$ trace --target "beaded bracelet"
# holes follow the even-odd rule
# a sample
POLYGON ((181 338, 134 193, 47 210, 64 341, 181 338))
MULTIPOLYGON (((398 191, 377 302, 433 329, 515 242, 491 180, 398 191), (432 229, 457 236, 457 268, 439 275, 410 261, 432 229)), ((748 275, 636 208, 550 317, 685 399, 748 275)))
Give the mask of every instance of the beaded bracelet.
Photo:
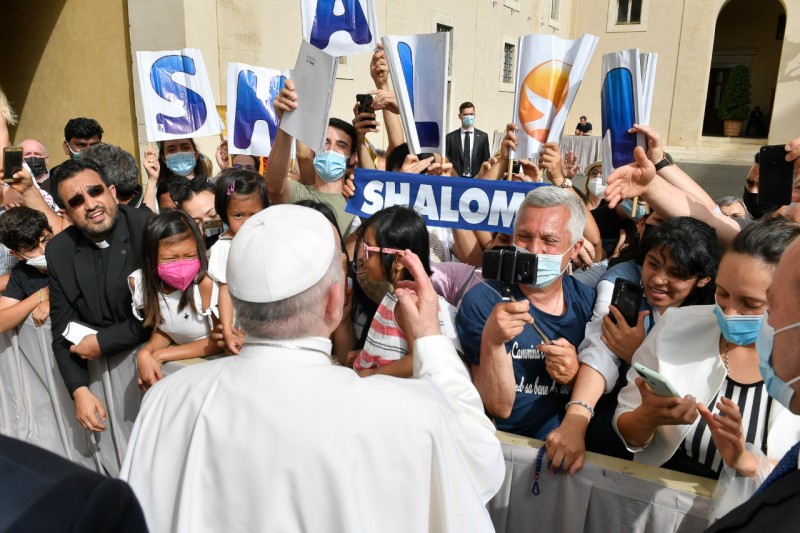
POLYGON ((565 410, 566 408, 567 410, 570 405, 579 405, 583 407, 589 411, 590 415, 590 419, 594 417, 595 415, 594 409, 591 406, 584 402, 579 400, 572 400, 566 403, 565 410))

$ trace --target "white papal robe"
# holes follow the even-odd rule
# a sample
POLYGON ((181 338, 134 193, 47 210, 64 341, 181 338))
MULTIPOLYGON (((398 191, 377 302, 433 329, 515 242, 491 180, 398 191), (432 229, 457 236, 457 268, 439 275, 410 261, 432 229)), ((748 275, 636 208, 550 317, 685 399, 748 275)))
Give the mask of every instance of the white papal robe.
MULTIPOLYGON (((360 378, 350 369, 332 365, 329 356, 317 351, 246 345, 238 355, 187 368, 162 380, 147 393, 133 432, 120 476, 134 487, 151 531, 402 532, 467 532, 494 531, 485 504, 501 486, 505 471, 503 455, 492 424, 485 415, 480 398, 450 341, 440 335, 415 340, 414 380, 381 376, 360 378)), ((291 343, 331 350, 328 339, 306 338, 291 343)), ((248 337, 248 342, 278 342, 248 337)))

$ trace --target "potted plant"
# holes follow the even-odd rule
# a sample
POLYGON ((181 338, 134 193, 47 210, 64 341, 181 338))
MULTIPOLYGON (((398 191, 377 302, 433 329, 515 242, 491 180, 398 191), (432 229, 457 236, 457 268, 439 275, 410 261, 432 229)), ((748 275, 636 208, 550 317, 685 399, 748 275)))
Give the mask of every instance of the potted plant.
POLYGON ((735 137, 740 136, 744 122, 748 118, 751 98, 751 91, 750 70, 748 66, 740 65, 733 68, 722 92, 718 113, 720 118, 724 121, 724 136, 735 137))

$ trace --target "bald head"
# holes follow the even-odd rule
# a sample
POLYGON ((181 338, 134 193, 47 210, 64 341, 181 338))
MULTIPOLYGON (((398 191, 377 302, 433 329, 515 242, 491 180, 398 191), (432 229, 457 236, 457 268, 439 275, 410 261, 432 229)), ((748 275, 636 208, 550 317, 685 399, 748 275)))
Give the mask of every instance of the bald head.
POLYGON ((30 138, 23 140, 20 144, 23 150, 23 158, 26 162, 35 178, 40 178, 46 174, 49 161, 49 159, 46 147, 39 140, 30 138))
POLYGON ((41 142, 36 139, 30 138, 31 139, 26 139, 21 142, 20 145, 23 149, 23 157, 37 156, 38 157, 47 157, 47 149, 41 142))

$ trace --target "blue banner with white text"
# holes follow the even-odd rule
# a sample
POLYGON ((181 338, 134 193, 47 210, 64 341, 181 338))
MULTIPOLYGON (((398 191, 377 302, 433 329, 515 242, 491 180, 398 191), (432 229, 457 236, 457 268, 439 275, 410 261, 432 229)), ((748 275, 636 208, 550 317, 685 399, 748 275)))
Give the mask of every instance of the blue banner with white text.
POLYGON ((414 208, 429 226, 496 232, 512 233, 514 217, 526 194, 535 188, 550 184, 485 180, 400 173, 361 169, 355 169, 355 195, 347 202, 346 211, 366 219, 381 209, 396 205, 402 205, 414 208))

